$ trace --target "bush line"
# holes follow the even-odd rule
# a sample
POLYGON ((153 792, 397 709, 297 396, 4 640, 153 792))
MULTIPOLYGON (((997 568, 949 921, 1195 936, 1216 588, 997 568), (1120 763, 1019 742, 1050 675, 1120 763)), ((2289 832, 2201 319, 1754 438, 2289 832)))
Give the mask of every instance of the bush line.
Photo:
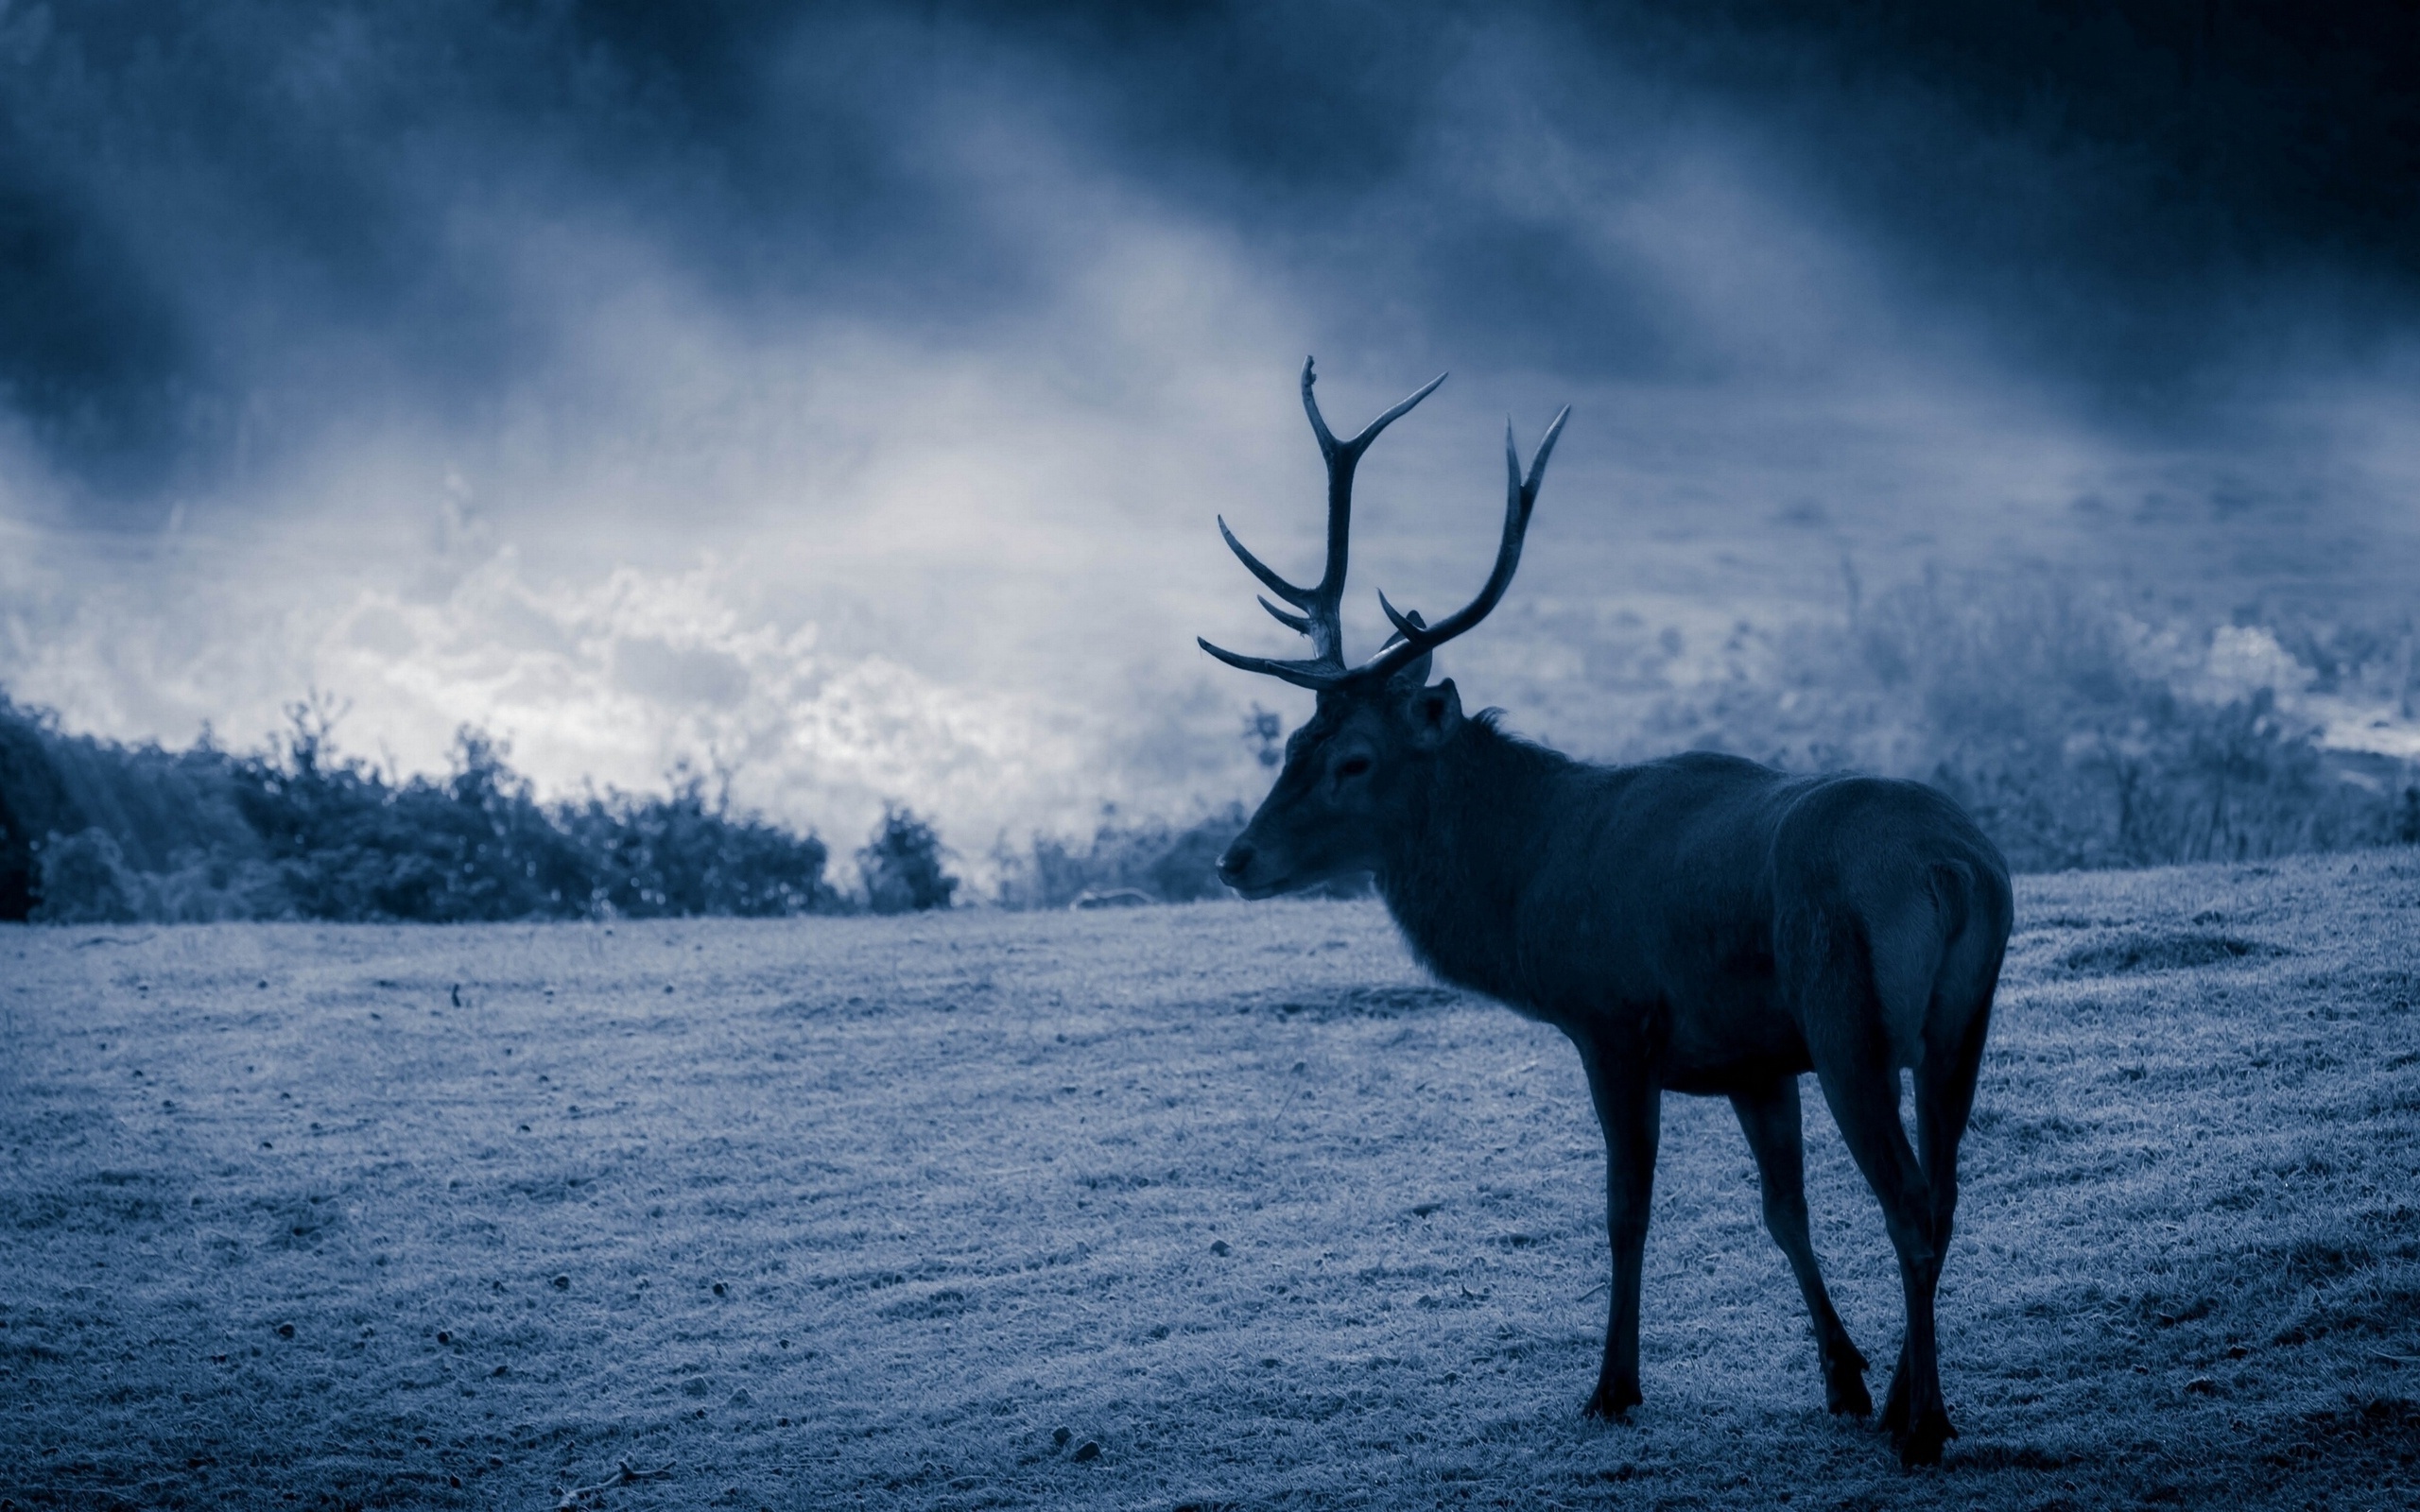
MULTIPOLYGON (((0 696, 0 919, 78 922, 257 919, 457 921, 528 919, 912 911, 951 906, 961 885, 931 824, 892 804, 856 856, 861 886, 844 891, 828 878, 825 842, 732 809, 726 781, 683 766, 661 796, 617 792, 544 805, 486 734, 459 732, 450 777, 394 780, 333 749, 330 713, 320 699, 289 707, 290 730, 266 752, 233 755, 205 737, 183 752, 61 733, 55 717, 0 696)), ((2043 581, 1948 590, 1932 577, 1859 603, 1841 621, 1765 635, 1741 627, 1718 675, 1670 692, 1635 734, 1634 757, 1692 747, 1729 750, 1793 770, 1865 770, 1928 781, 1965 804, 2020 871, 2118 868, 2420 842, 2420 775, 2412 762, 2327 749, 2267 686, 2223 699, 2180 692, 2206 633, 2150 626, 2114 598, 2043 581)), ((1213 865, 1247 816, 1232 803, 1189 825, 1105 814, 1088 841, 1040 835, 993 849, 998 904, 1023 909, 1224 897, 1213 865)), ((2410 627, 2381 634, 2318 626, 2256 630, 2313 680, 2290 692, 2355 696, 2411 717, 2414 646, 2410 627)), ((1278 761, 1278 718, 1256 705, 1243 733, 1265 767, 1278 761)))

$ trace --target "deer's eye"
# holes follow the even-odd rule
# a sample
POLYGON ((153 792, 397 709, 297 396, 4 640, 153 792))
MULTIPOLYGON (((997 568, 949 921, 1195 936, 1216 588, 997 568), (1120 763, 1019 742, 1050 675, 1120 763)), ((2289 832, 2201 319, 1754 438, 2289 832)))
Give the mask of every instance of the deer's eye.
POLYGON ((1357 777, 1366 774, 1374 765, 1368 756, 1357 755, 1348 758, 1340 764, 1336 770, 1339 777, 1349 778, 1357 777))

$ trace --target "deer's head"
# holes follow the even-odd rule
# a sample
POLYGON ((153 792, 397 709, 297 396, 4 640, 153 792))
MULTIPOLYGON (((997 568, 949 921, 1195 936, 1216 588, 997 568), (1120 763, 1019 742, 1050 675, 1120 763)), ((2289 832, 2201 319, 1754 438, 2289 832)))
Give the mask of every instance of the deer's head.
POLYGON ((1282 660, 1237 655, 1201 640, 1203 650, 1232 665, 1313 689, 1319 694, 1315 715, 1289 738, 1276 784, 1218 865, 1222 881, 1248 898, 1265 897, 1378 867, 1388 833, 1463 720, 1452 681, 1426 683, 1435 648, 1476 626, 1499 602, 1513 576, 1547 462, 1569 412, 1566 407, 1550 424, 1525 474, 1507 426, 1508 499, 1495 567, 1474 601, 1433 626, 1377 596, 1395 632, 1374 657, 1355 667, 1343 656, 1340 610, 1349 548, 1352 483, 1358 459, 1382 430, 1435 390, 1443 375, 1379 417, 1349 441, 1332 436, 1314 400, 1314 369, 1307 360, 1302 377, 1302 397, 1328 471, 1327 560, 1320 583, 1306 590, 1288 582, 1252 555, 1219 519, 1220 535, 1253 576, 1299 613, 1259 599, 1271 615, 1313 643, 1310 659, 1282 660))

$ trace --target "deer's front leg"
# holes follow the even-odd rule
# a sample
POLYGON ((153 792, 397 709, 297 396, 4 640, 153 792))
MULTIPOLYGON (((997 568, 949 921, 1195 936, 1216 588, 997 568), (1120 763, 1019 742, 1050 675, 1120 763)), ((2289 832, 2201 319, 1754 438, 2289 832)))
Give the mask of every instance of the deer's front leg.
POLYGON ((1588 1416, 1613 1420, 1624 1420, 1629 1407, 1643 1401, 1639 1381, 1639 1335, 1643 1261, 1660 1124, 1660 1093, 1635 1057, 1616 1056, 1582 1043, 1592 1094, 1607 1143, 1608 1228, 1612 1261, 1612 1282, 1608 1323, 1599 1379, 1583 1410, 1588 1416))

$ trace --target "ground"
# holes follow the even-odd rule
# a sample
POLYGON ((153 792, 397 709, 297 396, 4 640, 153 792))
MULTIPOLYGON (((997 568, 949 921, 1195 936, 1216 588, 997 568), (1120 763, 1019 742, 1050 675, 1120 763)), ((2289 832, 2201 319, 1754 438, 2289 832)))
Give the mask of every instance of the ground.
MULTIPOLYGON (((2373 1507, 2420 1503, 2420 859, 2408 850, 2249 867, 2021 879, 2018 932, 1985 1066, 1942 1303, 1944 1383, 1961 1434, 1939 1470, 1902 1472, 1876 1427, 1826 1417, 1804 1309, 1757 1217, 1750 1160, 1724 1104, 1669 1099, 1645 1285, 1644 1405, 1627 1426, 1583 1420, 1606 1305, 1600 1151, 1572 1052, 1552 1031, 1427 984, 1372 903, 1210 904, 1107 913, 477 928, 239 926, 0 933, 0 1505, 284 1505, 734 1507, 2090 1507, 2165 1503, 2373 1507)), ((1820 1249, 1881 1395, 1900 1314, 1881 1222, 1809 1085, 1810 1192, 1820 1249)))

